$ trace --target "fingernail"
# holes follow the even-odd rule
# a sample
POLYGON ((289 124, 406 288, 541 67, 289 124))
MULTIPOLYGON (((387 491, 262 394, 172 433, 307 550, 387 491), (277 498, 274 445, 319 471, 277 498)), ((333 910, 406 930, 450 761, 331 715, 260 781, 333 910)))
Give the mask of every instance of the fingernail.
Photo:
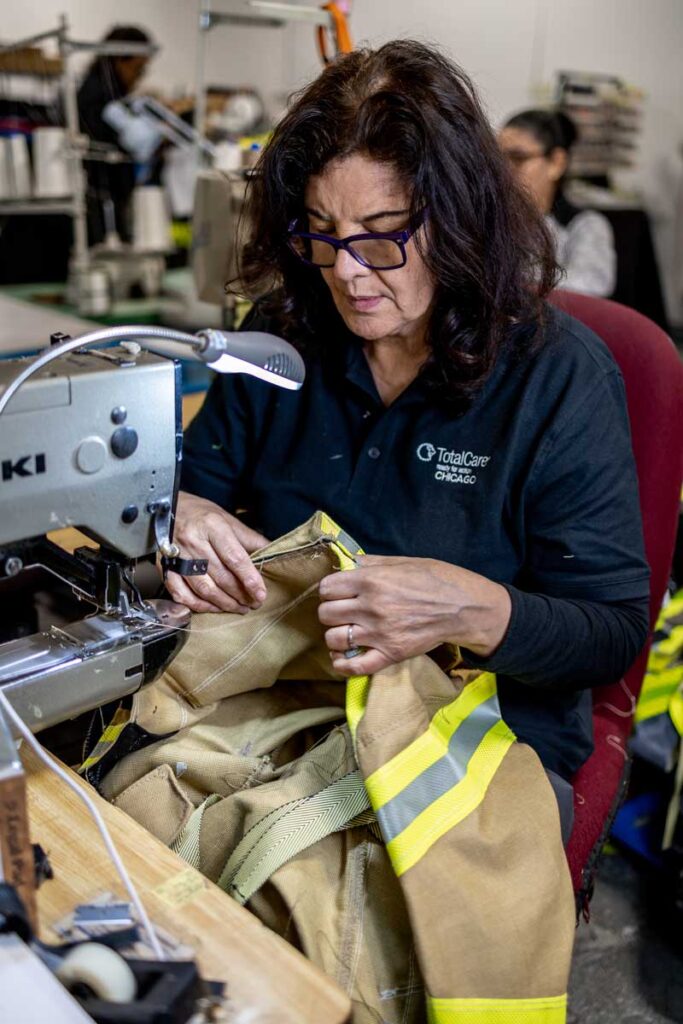
POLYGON ((264 601, 267 595, 266 589, 261 585, 254 590, 254 595, 259 602, 264 601))

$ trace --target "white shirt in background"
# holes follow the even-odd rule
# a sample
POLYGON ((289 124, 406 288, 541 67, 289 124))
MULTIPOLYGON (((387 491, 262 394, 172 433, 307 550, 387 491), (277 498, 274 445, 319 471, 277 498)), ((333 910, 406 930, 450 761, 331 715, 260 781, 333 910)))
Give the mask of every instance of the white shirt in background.
POLYGON ((565 227, 550 214, 545 219, 555 241, 557 262, 564 272, 558 288, 595 296, 609 297, 614 290, 616 279, 616 255, 612 227, 605 216, 593 210, 583 210, 576 214, 565 227))

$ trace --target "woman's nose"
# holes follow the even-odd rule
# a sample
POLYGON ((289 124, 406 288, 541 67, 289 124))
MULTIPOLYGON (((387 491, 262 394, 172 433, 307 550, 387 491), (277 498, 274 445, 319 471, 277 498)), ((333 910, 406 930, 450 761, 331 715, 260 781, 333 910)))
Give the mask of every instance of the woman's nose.
POLYGON ((347 281, 359 276, 366 276, 373 272, 357 261, 349 252, 341 248, 337 252, 334 267, 334 273, 337 278, 341 280, 347 281))

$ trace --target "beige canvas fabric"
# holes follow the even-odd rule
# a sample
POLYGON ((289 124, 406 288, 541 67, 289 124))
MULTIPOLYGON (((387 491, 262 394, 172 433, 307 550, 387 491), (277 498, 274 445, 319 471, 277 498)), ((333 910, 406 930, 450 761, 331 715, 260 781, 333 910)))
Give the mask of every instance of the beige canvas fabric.
MULTIPOLYGON (((566 993, 575 926, 574 898, 566 860, 560 837, 558 809, 552 790, 537 755, 527 745, 513 743, 488 787, 485 799, 456 826, 441 837, 418 863, 399 878, 407 902, 427 988, 432 997, 491 998, 532 998, 566 993), (452 979, 457 968, 457 988, 452 979)), ((366 778, 409 745, 415 734, 425 731, 437 705, 447 699, 443 673, 426 657, 398 664, 382 673, 382 685, 371 685, 366 711, 357 732, 357 756, 366 778)))
MULTIPOLYGON (((362 777, 371 782, 425 734, 438 711, 447 715, 472 685, 465 676, 450 678, 426 655, 375 675, 354 743, 345 720, 346 683, 333 677, 317 613, 317 583, 340 565, 329 520, 321 515, 256 555, 269 591, 264 607, 246 616, 194 615, 189 641, 162 678, 139 693, 132 711, 134 723, 160 739, 122 759, 103 780, 104 794, 239 899, 247 892, 249 909, 315 961, 352 996, 355 1024, 408 1024, 426 1019, 425 994, 434 999, 526 1000, 564 995, 566 989, 574 927, 574 906, 554 796, 538 759, 529 748, 512 742, 479 802, 457 825, 436 838, 408 870, 401 870, 370 811, 362 777), (251 892, 251 880, 258 877, 265 858, 293 845, 298 851, 251 892), (337 830, 305 845, 324 819, 337 830), (352 807, 349 827, 344 826, 343 808, 352 807), (325 807, 308 819, 309 809, 325 807)), ((561 1021, 555 1016, 490 1017, 497 1022, 561 1021)), ((487 1016, 442 1017, 431 1007, 430 1020, 485 1021, 487 1016)))

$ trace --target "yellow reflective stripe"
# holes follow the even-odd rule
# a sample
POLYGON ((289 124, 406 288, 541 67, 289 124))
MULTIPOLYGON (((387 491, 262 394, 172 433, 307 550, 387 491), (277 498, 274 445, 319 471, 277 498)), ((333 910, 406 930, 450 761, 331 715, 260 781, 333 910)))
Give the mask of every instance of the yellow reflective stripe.
POLYGON ((355 559, 337 540, 329 545, 336 555, 342 570, 348 570, 357 568, 356 567, 355 559))
MULTIPOLYGON (((320 513, 320 525, 323 532, 328 533, 337 538, 330 545, 338 560, 340 567, 343 571, 356 569, 356 555, 363 555, 363 550, 356 545, 325 512, 320 513)), ((370 684, 370 678, 366 675, 350 677, 347 681, 346 694, 346 716, 352 738, 355 740, 356 729, 365 711, 370 684)))
POLYGON ((349 565, 342 565, 342 568, 351 568, 355 567, 355 557, 364 553, 351 536, 344 531, 325 513, 320 512, 319 526, 322 533, 329 535, 333 538, 335 543, 330 546, 337 549, 337 555, 341 554, 342 558, 346 561, 350 559, 353 564, 349 565))
POLYGON ((683 645, 683 627, 677 626, 671 635, 653 645, 648 658, 648 673, 654 675, 674 665, 681 656, 681 649, 683 645))
POLYGON ((561 996, 526 999, 449 999, 427 998, 428 1024, 566 1024, 567 994, 561 996))
POLYGON ((636 710, 635 717, 636 723, 668 711, 671 702, 680 687, 683 680, 683 665, 677 665, 655 674, 647 673, 636 710))
POLYGON ((356 729, 365 711, 370 685, 370 676, 361 676, 351 677, 347 680, 346 691, 346 717, 352 737, 355 739, 356 729))
POLYGON ((330 534, 335 537, 337 536, 340 531, 340 527, 324 512, 320 512, 320 528, 323 533, 330 534))
POLYGON ((494 775, 515 738, 508 726, 501 720, 490 729, 470 759, 464 778, 414 818, 410 825, 386 845, 395 872, 399 877, 417 863, 427 852, 435 842, 472 812, 481 802, 494 775))
POLYGON ((669 712, 673 723, 679 735, 683 737, 683 692, 679 689, 674 695, 670 703, 669 712))
POLYGON ((496 676, 491 673, 484 673, 464 688, 462 692, 453 702, 437 711, 431 721, 427 730, 407 747, 366 779, 366 787, 376 811, 399 793, 419 775, 442 757, 447 750, 451 738, 465 719, 481 704, 496 694, 496 676))
POLYGON ((666 621, 683 613, 683 589, 680 589, 674 594, 662 609, 656 624, 656 629, 662 627, 666 621))
POLYGON ((105 728, 100 738, 87 759, 82 763, 78 769, 78 773, 82 773, 96 764, 113 745, 117 740, 123 730, 128 723, 129 717, 127 712, 125 712, 125 720, 116 723, 116 718, 121 713, 117 711, 114 722, 105 728))

